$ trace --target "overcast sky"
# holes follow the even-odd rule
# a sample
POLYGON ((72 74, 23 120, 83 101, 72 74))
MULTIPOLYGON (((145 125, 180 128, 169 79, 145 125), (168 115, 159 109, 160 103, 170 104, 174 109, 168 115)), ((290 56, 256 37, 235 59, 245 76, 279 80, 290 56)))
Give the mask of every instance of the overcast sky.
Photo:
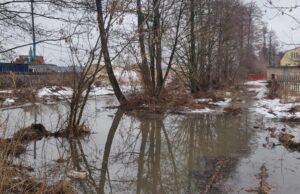
MULTIPOLYGON (((292 10, 292 12, 287 11, 287 13, 296 18, 299 19, 299 23, 298 23, 290 17, 286 15, 282 15, 281 10, 274 8, 267 8, 272 6, 267 2, 270 0, 244 0, 247 1, 255 1, 261 9, 263 13, 263 20, 265 21, 269 28, 275 31, 282 47, 281 48, 283 51, 295 47, 300 46, 300 6, 298 9, 292 10), (290 44, 297 44, 295 45, 288 45, 290 44)), ((48 43, 46 44, 39 44, 37 54, 40 55, 44 55, 47 63, 51 63, 61 65, 68 65, 70 62, 68 49, 64 46, 58 43, 48 43)), ((31 42, 31 36, 25 35, 21 33, 19 35, 14 32, 12 37, 13 39, 9 40, 11 45, 15 46, 18 45, 31 42)), ((300 0, 272 0, 273 6, 280 7, 282 6, 287 7, 292 7, 300 4, 300 0)), ((28 54, 29 46, 24 48, 18 49, 16 51, 17 55, 28 54)), ((9 34, 12 32, 4 32, 9 34)))
MULTIPOLYGON (((275 31, 283 47, 282 49, 287 49, 295 47, 297 46, 287 44, 298 44, 299 47, 300 45, 300 8, 292 10, 292 12, 291 13, 288 9, 286 12, 292 16, 299 19, 299 23, 298 23, 290 17, 286 15, 282 15, 281 11, 275 8, 271 9, 267 8, 271 6, 268 2, 268 0, 255 0, 255 1, 259 6, 262 10, 264 15, 264 20, 268 25, 269 29, 271 29, 275 31), (299 27, 298 29, 294 29, 298 27, 297 26, 299 27)), ((273 6, 279 7, 289 7, 293 6, 300 5, 300 0, 272 0, 272 2, 273 6)))

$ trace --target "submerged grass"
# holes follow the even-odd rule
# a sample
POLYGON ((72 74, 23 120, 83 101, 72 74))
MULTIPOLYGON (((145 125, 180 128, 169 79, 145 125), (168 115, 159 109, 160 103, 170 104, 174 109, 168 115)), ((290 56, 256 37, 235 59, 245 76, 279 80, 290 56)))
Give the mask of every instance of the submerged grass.
POLYGON ((53 183, 45 177, 39 177, 39 178, 29 175, 29 173, 35 170, 31 167, 25 167, 19 164, 17 165, 14 163, 16 162, 15 158, 26 152, 26 145, 31 141, 38 140, 44 137, 54 135, 47 131, 43 125, 39 124, 34 124, 28 127, 23 128, 14 133, 12 138, 4 139, 0 139, 0 158, 1 156, 0 165, 0 193, 13 193, 32 194, 71 194, 75 193, 71 183, 65 180, 61 180, 53 183))

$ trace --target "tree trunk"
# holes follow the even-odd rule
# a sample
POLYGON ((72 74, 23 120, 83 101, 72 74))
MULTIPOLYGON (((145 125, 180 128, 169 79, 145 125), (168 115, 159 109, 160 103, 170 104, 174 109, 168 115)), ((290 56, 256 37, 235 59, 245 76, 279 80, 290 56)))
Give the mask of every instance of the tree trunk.
POLYGON ((195 33, 195 10, 194 6, 195 6, 194 0, 190 0, 190 63, 191 67, 190 72, 191 80, 191 92, 194 93, 198 91, 197 80, 196 75, 197 77, 197 71, 196 56, 196 52, 195 33))
POLYGON ((141 62, 140 67, 142 74, 142 76, 144 84, 146 90, 149 91, 153 89, 153 87, 151 87, 150 71, 149 70, 147 57, 145 45, 145 35, 144 26, 145 24, 144 15, 142 11, 141 4, 141 0, 137 0, 137 7, 138 25, 139 42, 140 48, 140 52, 142 59, 142 64, 141 62))
POLYGON ((162 64, 162 54, 161 35, 161 26, 160 21, 161 17, 159 7, 160 9, 160 0, 153 0, 154 8, 154 25, 153 27, 154 31, 154 35, 155 51, 156 72, 157 75, 156 80, 157 84, 156 88, 161 88, 163 83, 162 64))
POLYGON ((97 12, 98 27, 100 32, 100 35, 102 50, 103 55, 108 76, 111 84, 113 88, 115 94, 120 104, 122 105, 126 104, 127 101, 121 90, 119 86, 119 84, 114 74, 114 72, 112 66, 111 60, 108 47, 108 39, 104 21, 103 17, 102 4, 102 0, 96 0, 97 12))

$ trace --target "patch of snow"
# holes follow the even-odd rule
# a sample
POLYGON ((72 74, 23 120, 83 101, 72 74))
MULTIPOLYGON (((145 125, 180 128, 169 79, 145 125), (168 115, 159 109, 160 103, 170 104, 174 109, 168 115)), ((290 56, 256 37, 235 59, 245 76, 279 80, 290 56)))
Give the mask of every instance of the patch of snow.
POLYGON ((244 86, 245 85, 252 86, 261 86, 262 87, 267 85, 267 81, 265 80, 259 80, 257 81, 249 81, 245 82, 244 86))
POLYGON ((199 113, 197 114, 205 113, 203 114, 208 113, 215 112, 215 110, 210 109, 206 107, 207 108, 201 109, 192 110, 189 112, 194 113, 199 113))
POLYGON ((189 110, 181 111, 181 113, 186 114, 204 114, 216 112, 217 111, 212 109, 205 107, 207 108, 201 109, 189 110))
POLYGON ((91 90, 89 95, 91 96, 95 96, 108 95, 113 95, 114 93, 113 88, 111 87, 93 87, 92 90, 91 90))
POLYGON ((209 104, 215 105, 218 106, 225 107, 229 105, 232 101, 232 99, 230 98, 225 98, 224 101, 210 102, 209 104))
POLYGON ((52 87, 45 87, 39 90, 37 94, 39 98, 47 96, 54 96, 66 98, 67 97, 71 97, 73 93, 73 90, 71 88, 62 86, 63 87, 54 86, 50 86, 52 87))
POLYGON ((6 99, 5 100, 2 104, 5 106, 10 106, 14 104, 15 102, 15 100, 13 99, 8 98, 6 99))
POLYGON ((209 98, 204 98, 200 99, 195 99, 195 102, 203 103, 207 103, 213 105, 219 106, 221 107, 225 107, 229 105, 232 101, 232 99, 230 98, 223 98, 225 99, 220 101, 214 102, 213 103, 213 99, 209 98))
POLYGON ((256 95, 256 99, 261 99, 265 98, 266 94, 268 91, 267 85, 267 81, 249 81, 244 84, 251 87, 248 88, 248 91, 254 92, 258 93, 256 95))
POLYGON ((268 89, 266 86, 267 83, 264 81, 250 81, 252 82, 248 82, 245 84, 251 87, 247 89, 250 91, 257 92, 256 99, 257 101, 254 102, 253 107, 249 109, 264 116, 267 118, 280 118, 278 119, 285 118, 289 118, 293 117, 300 118, 300 112, 292 113, 289 112, 290 109, 295 106, 300 106, 300 103, 282 103, 280 99, 265 99, 265 96, 268 91, 268 89))
POLYGON ((200 102, 201 103, 205 102, 209 102, 213 100, 214 99, 208 98, 204 98, 200 99, 195 99, 195 102, 200 102))
MULTIPOLYGON (((48 97, 55 96, 62 99, 65 98, 69 98, 71 97, 73 93, 73 89, 68 87, 64 87, 52 86, 50 87, 45 87, 41 89, 37 92, 37 96, 40 98, 46 98, 48 97)), ((114 93, 113 88, 110 86, 104 86, 98 87, 92 86, 92 88, 89 94, 90 97, 94 96, 113 95, 114 93)), ((122 91, 125 93, 131 91, 132 89, 133 88, 129 85, 124 85, 120 86, 122 91)), ((85 94, 86 90, 83 94, 84 96, 85 94)))
POLYGON ((13 90, 0 90, 0 93, 3 94, 9 94, 13 93, 13 90))

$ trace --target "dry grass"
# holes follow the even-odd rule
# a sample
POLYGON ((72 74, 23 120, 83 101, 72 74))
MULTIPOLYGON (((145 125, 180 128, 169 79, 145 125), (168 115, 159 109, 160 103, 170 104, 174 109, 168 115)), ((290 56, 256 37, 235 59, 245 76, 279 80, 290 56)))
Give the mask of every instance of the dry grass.
POLYGON ((232 114, 233 115, 237 115, 241 113, 242 113, 242 109, 241 105, 237 104, 233 104, 229 106, 224 108, 224 110, 228 113, 232 114))
POLYGON ((267 166, 263 165, 262 166, 260 169, 261 171, 259 175, 260 181, 260 185, 258 191, 259 194, 269 194, 271 190, 271 187, 267 180, 268 176, 268 172, 266 167, 267 166))
POLYGON ((76 128, 76 132, 75 130, 71 128, 72 129, 67 128, 53 133, 50 133, 50 136, 57 138, 59 137, 64 138, 74 138, 74 137, 78 138, 87 136, 91 134, 91 129, 87 126, 85 124, 81 124, 76 128))
POLYGON ((15 156, 17 156, 25 152, 25 147, 20 143, 22 142, 15 141, 8 139, 0 139, 0 153, 1 157, 0 164, 0 193, 5 193, 39 194, 71 194, 75 193, 70 182, 63 180, 57 182, 53 184, 49 184, 48 180, 41 178, 37 178, 27 175, 28 171, 32 171, 34 169, 24 167, 20 165, 14 165, 15 156))
POLYGON ((24 145, 17 141, 13 141, 9 139, 0 139, 0 154, 2 158, 5 158, 11 156, 17 157, 26 151, 26 147, 24 145))
POLYGON ((75 87, 73 86, 78 84, 77 83, 79 80, 80 74, 78 73, 60 73, 58 74, 50 74, 46 76, 45 80, 46 80, 44 85, 54 86, 58 86, 75 87))
POLYGON ((204 107, 200 105, 195 102, 193 96, 185 92, 183 93, 176 93, 168 91, 169 92, 163 91, 159 98, 152 95, 145 93, 141 93, 133 95, 128 98, 128 102, 123 108, 128 111, 138 112, 142 112, 161 113, 168 111, 182 110, 186 108, 202 108, 204 107))
POLYGON ((296 123, 300 122, 300 118, 296 117, 287 117, 289 118, 286 117, 284 118, 283 119, 282 117, 281 122, 296 122, 296 123))
POLYGON ((295 150, 300 151, 300 142, 296 142, 294 139, 294 136, 290 134, 286 133, 281 133, 279 136, 279 141, 286 147, 292 150, 295 150))
POLYGON ((293 107, 287 112, 292 113, 300 112, 300 106, 295 106, 293 107))
POLYGON ((36 140, 39 140, 46 136, 49 136, 50 134, 45 128, 42 124, 32 124, 31 126, 24 128, 23 128, 19 130, 15 133, 14 132, 12 140, 19 142, 28 142, 36 140))

